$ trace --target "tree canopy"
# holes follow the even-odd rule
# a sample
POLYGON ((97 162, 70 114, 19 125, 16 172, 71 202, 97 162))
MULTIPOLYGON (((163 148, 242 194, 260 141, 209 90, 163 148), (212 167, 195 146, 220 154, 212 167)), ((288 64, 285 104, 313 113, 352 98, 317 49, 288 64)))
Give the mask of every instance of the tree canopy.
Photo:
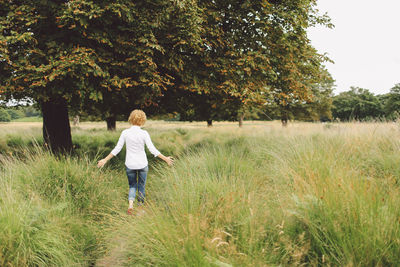
POLYGON ((311 46, 306 30, 316 24, 331 26, 327 15, 320 16, 316 8, 316 0, 250 1, 235 1, 193 0, 101 1, 82 0, 68 1, 1 0, 0 13, 0 94, 2 99, 15 99, 32 98, 41 106, 44 120, 43 134, 46 142, 55 150, 68 150, 72 147, 68 117, 68 109, 82 109, 94 113, 101 113, 104 118, 112 118, 119 114, 126 113, 134 107, 147 108, 151 111, 165 110, 182 112, 192 110, 191 118, 211 119, 233 117, 253 104, 264 104, 271 95, 279 105, 285 106, 293 100, 304 101, 310 98, 312 89, 322 80, 324 61, 328 60, 311 46))
MULTIPOLYGON (((22 99, 28 97, 32 98, 42 106, 44 121, 44 136, 47 143, 52 144, 55 149, 70 149, 72 145, 70 134, 65 135, 53 130, 60 127, 65 132, 70 132, 69 127, 67 107, 88 106, 97 102, 103 103, 98 111, 111 114, 124 103, 150 105, 154 96, 161 94, 161 89, 171 83, 172 77, 161 71, 154 59, 167 52, 154 36, 156 32, 163 32, 171 47, 178 49, 180 45, 196 43, 198 39, 196 35, 196 23, 199 19, 197 7, 189 1, 142 1, 137 3, 130 1, 111 2, 107 1, 35 1, 31 0, 19 1, 1 1, 0 20, 0 65, 2 76, 0 91, 2 98, 22 99)), ((182 61, 179 57, 168 57, 166 64, 179 68, 182 61)))
POLYGON ((200 1, 200 5, 206 12, 207 19, 203 21, 203 26, 206 30, 203 35, 204 47, 200 52, 200 57, 189 57, 188 74, 195 70, 192 78, 194 82, 189 83, 198 93, 203 94, 203 102, 206 107, 198 108, 199 119, 204 119, 205 110, 209 109, 210 119, 217 114, 225 119, 230 118, 235 114, 243 112, 250 106, 264 104, 272 98, 278 103, 284 106, 291 101, 310 100, 311 88, 324 81, 325 70, 323 64, 328 58, 318 53, 311 45, 306 32, 307 28, 317 24, 331 26, 328 16, 319 16, 315 7, 316 1, 309 1, 297 0, 290 1, 200 1), (226 116, 221 113, 221 109, 227 111, 226 116))

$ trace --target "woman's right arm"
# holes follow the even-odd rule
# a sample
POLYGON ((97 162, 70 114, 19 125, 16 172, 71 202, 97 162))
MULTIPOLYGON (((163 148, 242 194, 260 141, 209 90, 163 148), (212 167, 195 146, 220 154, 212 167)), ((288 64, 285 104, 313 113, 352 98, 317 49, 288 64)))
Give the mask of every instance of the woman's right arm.
POLYGON ((101 168, 102 167, 113 157, 115 156, 111 153, 107 156, 107 157, 98 161, 97 167, 101 168))
POLYGON ((110 159, 118 154, 121 150, 122 149, 125 142, 125 137, 124 132, 122 132, 120 137, 116 146, 106 158, 99 160, 97 166, 100 168, 104 166, 110 159))

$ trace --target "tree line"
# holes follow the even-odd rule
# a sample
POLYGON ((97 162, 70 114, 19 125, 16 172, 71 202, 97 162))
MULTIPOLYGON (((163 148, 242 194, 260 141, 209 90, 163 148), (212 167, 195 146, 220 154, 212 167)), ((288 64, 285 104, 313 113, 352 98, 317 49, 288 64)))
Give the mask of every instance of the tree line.
POLYGON ((392 121, 396 120, 400 118, 400 83, 391 88, 390 93, 374 95, 370 90, 358 87, 351 87, 350 90, 333 95, 333 83, 331 80, 330 83, 313 90, 312 98, 309 102, 305 101, 295 101, 283 108, 273 104, 268 104, 260 109, 255 109, 253 113, 248 113, 247 119, 277 120, 281 119, 285 125, 285 117, 290 120, 307 121, 320 121, 324 122, 329 121, 369 121, 373 120, 392 121))
POLYGON ((356 120, 360 121, 381 119, 388 120, 398 120, 400 113, 400 82, 392 88, 389 93, 385 94, 375 95, 367 89, 357 87, 353 87, 348 91, 340 93, 332 99, 332 114, 334 118, 337 118, 343 121, 356 120))
POLYGON ((41 111, 36 108, 32 105, 28 105, 30 106, 16 107, 6 107, 0 108, 0 122, 9 122, 13 120, 24 118, 35 117, 40 117, 41 115, 41 111))
POLYGON ((328 16, 319 14, 316 8, 316 0, 240 0, 182 0, 178 1, 166 0, 117 1, 65 0, 44 1, 28 0, 0 0, 0 101, 33 99, 39 106, 43 115, 43 136, 46 143, 54 152, 72 150, 69 114, 83 113, 100 116, 107 122, 108 128, 113 129, 118 116, 129 113, 134 107, 144 109, 149 115, 171 113, 179 113, 182 120, 205 120, 211 125, 213 120, 243 119, 246 114, 262 106, 277 107, 283 122, 290 119, 290 112, 305 103, 312 103, 313 98, 323 97, 319 89, 332 80, 323 63, 330 59, 313 48, 307 35, 307 29, 318 24, 333 27, 328 16))
MULTIPOLYGON (((314 90, 312 97, 313 100, 308 102, 304 101, 293 102, 290 106, 286 106, 284 109, 280 106, 270 102, 266 102, 262 105, 252 106, 245 110, 240 116, 247 120, 280 120, 284 121, 285 117, 281 117, 284 110, 285 112, 286 119, 290 120, 314 122, 319 121, 325 122, 330 121, 368 121, 375 120, 392 121, 400 118, 400 83, 395 85, 388 93, 375 95, 367 89, 356 87, 351 87, 349 91, 342 92, 337 95, 333 95, 333 81, 326 87, 320 87, 314 90)), ((23 107, 14 107, 0 108, 0 122, 6 122, 25 117, 38 117, 42 116, 40 110, 31 105, 23 107)), ((181 121, 188 121, 187 113, 194 112, 188 109, 184 114, 176 113, 163 113, 153 114, 150 118, 181 121)), ((71 113, 71 115, 79 115, 85 121, 102 121, 102 116, 81 111, 80 113, 71 113)), ((126 120, 127 113, 116 118, 120 120, 126 120)), ((232 121, 240 121, 240 117, 230 117, 232 121)), ((225 114, 220 114, 221 118, 225 114)))

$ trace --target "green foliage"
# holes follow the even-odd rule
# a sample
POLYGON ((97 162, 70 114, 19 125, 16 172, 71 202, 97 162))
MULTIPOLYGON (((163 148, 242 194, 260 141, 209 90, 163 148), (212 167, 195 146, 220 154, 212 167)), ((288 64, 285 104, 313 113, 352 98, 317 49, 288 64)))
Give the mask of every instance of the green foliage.
POLYGON ((7 109, 7 111, 10 115, 12 121, 13 120, 18 119, 24 117, 25 114, 24 113, 22 110, 13 108, 9 108, 11 109, 7 109))
POLYGON ((183 45, 194 46, 202 39, 198 37, 200 16, 199 8, 190 1, 151 1, 136 3, 127 0, 117 2, 84 0, 61 3, 49 1, 27 1, 2 1, 0 13, 0 68, 1 72, 0 87, 0 98, 7 100, 32 98, 41 106, 43 111, 49 111, 44 120, 45 127, 44 138, 53 151, 69 151, 71 147, 71 140, 67 118, 67 106, 77 114, 83 108, 89 115, 101 113, 103 118, 113 118, 119 114, 126 114, 134 107, 146 107, 154 104, 156 96, 162 95, 161 90, 172 84, 173 77, 167 71, 173 68, 179 70, 184 61, 178 53, 183 45), (55 111, 59 112, 57 121, 51 118, 55 111), (170 54, 166 55, 167 47, 170 54))
POLYGON ((0 108, 0 122, 7 122, 11 121, 11 117, 10 115, 7 111, 7 110, 0 108))
POLYGON ((370 92, 369 90, 355 87, 352 87, 350 91, 340 93, 340 94, 334 97, 333 102, 333 106, 332 112, 334 117, 346 121, 355 119, 358 120, 363 120, 368 119, 377 118, 384 115, 382 103, 381 103, 379 98, 370 92))
POLYGON ((27 117, 39 117, 41 116, 41 112, 40 111, 37 107, 36 105, 27 105, 29 106, 20 107, 20 108, 24 113, 26 118, 27 117))
POLYGON ((385 113, 387 117, 387 118, 398 119, 400 114, 400 84, 397 84, 391 89, 389 94, 385 95, 383 101, 385 101, 384 108, 385 113))
MULTIPOLYGON (((6 119, 5 121, 24 121, 29 121, 28 117, 35 117, 35 119, 31 121, 38 121, 36 118, 41 115, 39 111, 35 108, 32 106, 23 106, 21 107, 10 107, 0 108, 0 113, 3 113, 2 118, 0 115, 0 121, 2 121, 1 118, 6 119), (4 113, 4 111, 9 114, 9 120, 8 120, 8 116, 4 113)), ((42 119, 38 120, 41 121, 41 120, 42 119)))
MULTIPOLYGON (((155 53, 164 53, 163 49, 154 37, 154 31, 161 30, 167 15, 174 12, 178 15, 183 15, 183 9, 187 7, 191 9, 187 3, 176 4, 169 2, 135 4, 130 1, 115 3, 86 1, 82 0, 64 4, 49 2, 25 1, 18 3, 11 1, 3 3, 0 23, 3 28, 1 38, 2 69, 10 75, 2 83, 2 95, 7 97, 12 95, 16 98, 31 97, 38 101, 45 101, 54 96, 62 96, 73 106, 79 105, 82 99, 100 102, 112 92, 117 93, 124 88, 126 93, 137 91, 136 96, 142 94, 140 99, 145 102, 143 92, 150 96, 150 92, 159 91, 161 86, 169 83, 170 78, 159 72, 153 58, 155 53), (154 21, 153 17, 160 17, 161 21, 154 21), (11 75, 11 70, 15 71, 16 75, 11 75)), ((185 25, 181 23, 177 35, 186 30, 185 25)), ((121 95, 127 98, 129 94, 121 95)))
POLYGON ((311 98, 311 88, 323 82, 326 71, 323 66, 327 58, 318 54, 311 45, 307 35, 306 28, 316 24, 331 26, 328 16, 319 16, 315 6, 315 1, 304 0, 279 2, 255 1, 240 2, 236 1, 200 1, 199 5, 203 8, 205 18, 201 24, 204 30, 201 35, 203 43, 203 48, 195 53, 187 50, 183 73, 179 71, 178 88, 165 93, 175 95, 170 99, 177 99, 169 111, 176 111, 180 113, 181 119, 194 120, 231 120, 261 104, 271 100, 283 106, 292 101, 304 101, 311 98))
POLYGON ((284 120, 286 119, 304 121, 327 121, 332 120, 332 114, 333 86, 334 88, 333 80, 328 72, 321 83, 311 87, 311 92, 308 101, 294 100, 284 105, 279 104, 275 101, 270 101, 262 111, 260 118, 273 119, 279 119, 284 120))

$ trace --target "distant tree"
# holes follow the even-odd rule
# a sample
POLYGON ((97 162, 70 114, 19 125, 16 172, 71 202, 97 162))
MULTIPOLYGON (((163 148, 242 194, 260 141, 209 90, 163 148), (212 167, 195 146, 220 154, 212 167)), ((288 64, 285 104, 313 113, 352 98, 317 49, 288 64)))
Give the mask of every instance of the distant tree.
POLYGON ((383 96, 381 96, 381 100, 383 103, 384 107, 384 111, 387 118, 392 119, 396 119, 400 117, 400 83, 396 84, 393 88, 392 87, 389 93, 383 96))
POLYGON ((25 106, 21 107, 21 111, 23 111, 25 117, 33 117, 42 116, 41 113, 40 108, 37 107, 37 105, 27 105, 29 106, 25 106))
POLYGON ((24 112, 20 109, 12 108, 8 108, 7 111, 11 118, 11 120, 18 119, 24 117, 25 117, 25 116, 24 112))
POLYGON ((9 122, 11 121, 11 117, 10 115, 5 109, 1 108, 0 109, 0 122, 9 122))
POLYGON ((351 120, 363 120, 371 118, 377 118, 384 115, 383 106, 379 98, 369 91, 369 90, 356 87, 351 87, 350 91, 340 93, 340 94, 334 97, 333 102, 333 107, 332 112, 334 117, 344 121, 351 120))

